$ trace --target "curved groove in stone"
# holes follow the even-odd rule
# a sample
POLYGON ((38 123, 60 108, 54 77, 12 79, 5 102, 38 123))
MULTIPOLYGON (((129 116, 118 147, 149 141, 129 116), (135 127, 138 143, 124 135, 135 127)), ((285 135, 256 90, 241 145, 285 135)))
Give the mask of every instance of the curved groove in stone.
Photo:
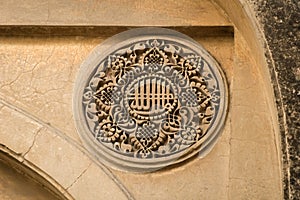
POLYGON ((266 97, 268 98, 269 105, 268 105, 271 112, 270 117, 271 115, 275 136, 275 143, 277 150, 280 167, 283 171, 279 172, 284 180, 281 186, 285 188, 282 189, 285 198, 290 198, 290 192, 289 161, 288 157, 289 157, 287 137, 287 128, 286 117, 284 112, 285 110, 282 99, 281 91, 275 65, 270 48, 263 29, 252 4, 250 0, 231 0, 227 1, 217 0, 213 0, 214 3, 218 5, 221 9, 225 11, 235 26, 242 34, 251 50, 258 65, 263 66, 258 69, 266 80, 264 84, 267 93, 266 97))
MULTIPOLYGON (((96 160, 95 159, 94 157, 90 156, 89 152, 85 149, 79 144, 75 141, 61 132, 61 131, 47 123, 37 118, 31 114, 27 112, 22 109, 15 106, 6 101, 2 98, 0 96, 0 102, 5 106, 3 107, 7 107, 36 122, 57 135, 63 140, 64 140, 68 143, 73 146, 85 155, 101 169, 117 186, 128 199, 134 199, 130 193, 125 187, 115 176, 109 169, 96 160)), ((55 180, 50 176, 46 174, 46 173, 39 169, 39 166, 35 166, 34 163, 32 163, 28 161, 21 155, 10 150, 5 147, 4 146, 4 150, 0 150, 6 152, 10 152, 9 155, 13 156, 13 157, 21 162, 25 165, 29 167, 34 171, 44 177, 45 177, 47 181, 49 177, 49 180, 53 181, 55 187, 56 180, 55 180)), ((66 193, 62 194, 66 194, 67 198, 72 199, 71 196, 66 193)), ((60 185, 61 189, 59 189, 63 191, 66 189, 61 186, 60 185)))
POLYGON ((59 183, 46 173, 40 169, 32 163, 26 160, 22 157, 9 149, 7 147, 0 145, 0 158, 5 161, 8 165, 13 167, 15 168, 19 171, 30 177, 33 180, 37 182, 45 187, 53 193, 61 199, 72 200, 74 199, 59 183))

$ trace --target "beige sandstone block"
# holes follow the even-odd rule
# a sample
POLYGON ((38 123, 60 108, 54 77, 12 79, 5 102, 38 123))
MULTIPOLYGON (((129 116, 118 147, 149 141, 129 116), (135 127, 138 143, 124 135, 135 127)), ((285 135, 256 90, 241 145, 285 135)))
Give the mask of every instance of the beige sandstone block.
POLYGON ((235 67, 233 68, 234 74, 234 79, 233 79, 235 83, 239 83, 234 85, 234 89, 239 90, 247 90, 254 87, 258 88, 262 90, 262 86, 258 85, 261 84, 260 76, 258 73, 254 63, 253 63, 249 57, 250 53, 247 55, 243 54, 246 52, 242 52, 242 50, 237 49, 236 52, 235 61, 234 59, 235 67))
MULTIPOLYGON (((225 44, 210 38, 216 45, 204 44, 213 54, 225 69, 227 78, 234 83, 231 92, 231 99, 230 118, 227 119, 226 130, 210 154, 202 160, 195 159, 177 168, 151 174, 134 174, 119 172, 115 172, 131 191, 137 199, 268 199, 276 199, 280 196, 279 163, 277 155, 273 128, 278 124, 272 124, 266 99, 264 82, 269 83, 269 79, 262 79, 258 71, 258 67, 249 57, 253 54, 263 56, 262 51, 246 51, 242 42, 240 33, 235 32, 235 52, 238 56, 233 64, 230 56, 223 56, 230 51, 219 49, 225 44), (224 65, 224 57, 230 65, 224 65)), ((0 95, 30 113, 58 128, 74 139, 79 141, 73 124, 71 106, 72 86, 79 64, 98 42, 84 43, 77 43, 65 38, 61 40, 29 39, 11 39, 1 39, 0 52, 0 65, 5 66, 0 74, 0 95), (74 61, 69 58, 75 57, 74 61)), ((196 25, 229 24, 227 20, 219 18, 220 13, 209 12, 199 12, 201 6, 213 8, 205 1, 184 1, 183 6, 173 1, 160 1, 161 7, 157 9, 151 1, 136 1, 130 5, 127 1, 112 2, 108 1, 100 1, 92 6, 84 1, 47 2, 43 1, 37 2, 29 0, 23 4, 19 4, 14 1, 2 1, 5 12, 0 12, 0 24, 73 24, 87 23, 107 25, 117 22, 121 25, 138 25, 142 24, 155 25, 196 25), (185 15, 178 15, 178 7, 185 15), (197 8, 196 14, 190 11, 197 8), (12 8, 15 12, 7 12, 12 8), (151 11, 151 15, 144 14, 151 11), (122 16, 129 15, 129 19, 122 16), (160 15, 165 12, 166 16, 160 15)), ((27 157, 39 165, 48 173, 66 185, 76 198, 86 197, 90 187, 108 182, 108 186, 102 186, 107 192, 111 180, 99 183, 100 178, 106 180, 94 165, 83 165, 78 157, 82 157, 81 152, 48 131, 42 130, 27 157), (67 180, 65 170, 72 172, 71 180, 67 180), (62 155, 63 150, 71 154, 62 155), (97 180, 88 178, 100 176, 97 180), (72 167, 79 160, 79 165, 72 167)), ((237 24, 244 30, 246 36, 253 38, 252 30, 240 12, 233 12, 234 19, 239 20, 237 24)), ((8 128, 2 124, 1 120, 10 124, 15 124, 0 116, 0 134, 8 128)), ((11 119, 19 119, 19 124, 31 124, 22 120, 23 116, 16 117, 12 115, 11 119)), ((2 108, 0 103, 0 114, 7 108, 2 108)), ((233 7, 237 4, 222 3, 233 7)), ((33 133, 31 141, 35 140, 33 133)), ((251 46, 256 43, 252 41, 251 46)))
POLYGON ((256 141, 250 141, 231 139, 231 154, 232 158, 230 162, 230 172, 229 199, 271 199, 269 200, 277 199, 281 196, 280 183, 280 172, 278 168, 278 162, 276 154, 275 146, 273 141, 264 140, 263 142, 256 141))
POLYGON ((263 80, 258 67, 251 55, 242 37, 237 32, 235 40, 235 53, 233 73, 234 72, 231 96, 231 126, 232 128, 230 146, 231 146, 230 155, 229 186, 229 199, 277 199, 281 196, 280 175, 280 171, 277 148, 275 139, 274 124, 272 123, 270 106, 267 100, 266 91, 263 80))
POLYGON ((266 99, 265 91, 262 79, 258 73, 256 68, 254 66, 256 65, 250 65, 251 60, 244 55, 236 58, 235 61, 236 66, 233 70, 234 75, 233 78, 233 84, 231 96, 232 96, 232 100, 231 105, 232 103, 233 113, 236 109, 241 115, 244 113, 239 111, 240 107, 247 107, 253 111, 261 113, 265 112, 269 112, 269 106, 266 99))
POLYGON ((204 26, 221 25, 227 25, 231 24, 223 12, 219 11, 214 4, 207 0, 193 1, 180 1, 168 0, 162 1, 156 0, 152 1, 144 0, 106 0, 90 1, 66 0, 62 1, 56 0, 47 1, 43 0, 37 2, 33 0, 28 0, 20 2, 15 0, 9 1, 2 0, 0 10, 0 24, 3 25, 33 25, 87 25, 114 26, 112 25, 131 26, 195 26, 200 25, 204 26), (8 11, 14 10, 14 13, 8 11))
MULTIPOLYGON (((226 199, 228 187, 229 161, 229 141, 225 142, 219 141, 210 153, 204 159, 194 158, 179 166, 151 173, 142 174, 126 173, 118 171, 114 171, 115 174, 133 195, 137 199, 143 199, 147 200, 156 199, 163 199, 167 200, 172 199, 208 199, 206 200, 215 199, 226 199)), ((229 133, 229 132, 223 134, 222 137, 229 133)))
POLYGON ((243 106, 235 106, 232 113, 232 121, 236 122, 232 124, 232 128, 233 130, 231 136, 232 138, 241 140, 250 141, 251 141, 262 144, 269 144, 269 146, 271 146, 275 144, 273 143, 274 137, 273 133, 274 134, 272 125, 269 113, 261 111, 255 111, 255 108, 243 106))
POLYGON ((18 24, 23 24, 25 20, 29 23, 36 23, 42 21, 47 21, 47 18, 48 14, 46 9, 48 4, 48 1, 44 0, 37 1, 35 2, 30 0, 26 0, 21 3, 19 3, 16 1, 8 1, 2 0, 0 1, 1 5, 1 12, 0 17, 2 22, 7 22, 11 21, 11 23, 18 24), (12 14, 15 13, 14 15, 12 14))
POLYGON ((64 139, 60 137, 55 133, 47 129, 43 129, 39 133, 32 147, 29 152, 25 155, 25 159, 31 162, 52 177, 61 185, 66 188, 70 186, 81 174, 89 166, 92 161, 82 152, 79 149, 72 145, 64 139))
POLYGON ((239 112, 240 114, 244 114, 238 110, 240 109, 247 109, 253 112, 253 114, 258 113, 256 114, 263 113, 268 113, 270 116, 269 106, 265 98, 264 92, 260 89, 256 87, 254 87, 244 90, 237 90, 233 87, 232 100, 231 104, 233 112, 239 112))
MULTIPOLYGON (((170 168, 155 172, 152 173, 142 174, 127 173, 113 170, 113 172, 129 190, 136 199, 196 199, 227 199, 228 193, 228 187, 230 151, 230 142, 231 126, 230 113, 229 113, 222 133, 215 146, 209 154, 205 158, 201 159, 196 157, 184 163, 179 164, 170 168)), ((232 80, 233 63, 232 59, 233 53, 233 39, 230 37, 195 37, 194 39, 204 46, 218 61, 221 65, 226 74, 226 78, 230 81, 232 80)))
POLYGON ((276 160, 276 155, 275 148, 269 143, 273 144, 275 141, 265 141, 265 143, 259 143, 255 141, 250 141, 231 139, 231 153, 234 159, 231 159, 230 170, 230 178, 236 178, 249 179, 255 181, 258 183, 262 183, 266 180, 273 181, 275 186, 279 178, 279 171, 277 166, 275 166, 276 160))
POLYGON ((215 58, 220 65, 222 69, 225 74, 226 80, 229 86, 230 87, 233 77, 233 70, 235 66, 233 66, 234 45, 234 40, 232 36, 228 36, 210 37, 196 37, 192 38, 194 39, 198 42, 215 58))
POLYGON ((75 199, 80 200, 93 200, 95 199, 104 200, 108 199, 113 200, 117 200, 128 199, 126 196, 117 184, 105 173, 103 171, 99 166, 95 164, 91 164, 87 169, 72 185, 68 190, 73 196, 75 199))
POLYGON ((1 144, 7 147, 11 150, 18 154, 24 154, 29 150, 33 143, 34 139, 36 135, 40 130, 42 126, 33 120, 25 116, 14 110, 4 106, 0 103, 0 144, 1 144))
MULTIPOLYGON (((48 123, 60 130, 76 141, 81 142, 77 134, 74 124, 72 113, 72 105, 73 85, 80 65, 94 47, 100 43, 102 39, 116 33, 113 28, 112 30, 97 38, 82 38, 78 37, 60 38, 1 38, 0 53, 0 65, 3 66, 0 75, 0 96, 7 101, 22 109, 46 123, 48 123)), ((231 58, 233 51, 233 39, 230 37, 202 37, 192 32, 191 36, 211 52, 222 65, 226 72, 229 80, 230 78, 232 62, 231 58)))
POLYGON ((72 113, 72 103, 73 83, 78 69, 81 63, 94 46, 98 43, 99 39, 59 38, 54 39, 40 38, 1 38, 0 53, 0 65, 2 66, 0 76, 0 96, 5 100, 24 110, 28 113, 57 128, 75 140, 80 141, 75 129, 72 113))
POLYGON ((274 184, 273 180, 265 180, 260 182, 256 180, 247 179, 239 178, 235 179, 233 178, 234 179, 230 179, 230 186, 229 195, 228 199, 233 200, 250 200, 254 199, 271 200, 280 200, 282 199, 281 194, 281 190, 278 190, 279 186, 274 184))

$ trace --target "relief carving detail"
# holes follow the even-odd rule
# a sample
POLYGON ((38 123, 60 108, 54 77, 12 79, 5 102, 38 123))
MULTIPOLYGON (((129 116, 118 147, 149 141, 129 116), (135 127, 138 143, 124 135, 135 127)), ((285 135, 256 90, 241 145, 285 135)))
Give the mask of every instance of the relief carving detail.
POLYGON ((175 154, 191 147, 203 138, 214 121, 216 112, 219 108, 220 94, 218 83, 207 61, 191 49, 172 41, 157 39, 150 39, 131 44, 114 52, 106 57, 99 65, 85 87, 82 102, 86 120, 93 137, 100 143, 113 151, 125 156, 141 159, 150 159, 164 157, 175 154))
POLYGON ((227 91, 225 78, 219 65, 204 48, 187 36, 173 30, 158 28, 140 28, 123 32, 105 41, 94 50, 82 65, 76 82, 73 101, 74 115, 77 129, 82 140, 91 154, 105 164, 127 171, 153 171, 185 160, 196 154, 203 157, 210 151, 216 142, 225 121, 227 105, 227 91))

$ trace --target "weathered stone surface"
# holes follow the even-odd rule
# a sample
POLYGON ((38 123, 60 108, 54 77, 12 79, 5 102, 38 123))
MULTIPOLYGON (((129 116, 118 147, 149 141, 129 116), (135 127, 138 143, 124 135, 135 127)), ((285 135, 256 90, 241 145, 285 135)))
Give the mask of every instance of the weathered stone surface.
MULTIPOLYGON (((245 132, 242 137, 234 136, 239 139, 245 140, 247 144, 252 141, 265 143, 269 138, 272 125, 269 120, 263 120, 263 126, 258 122, 266 116, 267 108, 264 93, 257 89, 263 90, 260 83, 261 79, 252 60, 247 60, 249 52, 244 52, 244 56, 239 65, 233 64, 233 41, 231 37, 194 37, 220 62, 226 73, 230 88, 237 94, 230 94, 231 100, 235 106, 231 106, 225 130, 213 151, 204 159, 197 158, 180 167, 165 171, 146 175, 139 175, 126 173, 114 172, 136 198, 150 198, 154 197, 168 199, 170 194, 175 194, 174 198, 193 197, 200 194, 207 199, 216 198, 220 199, 227 197, 230 184, 229 172, 240 168, 229 168, 231 161, 236 159, 237 163, 243 162, 246 156, 240 159, 236 151, 230 152, 230 139, 233 132, 238 133, 245 132), (255 108, 248 112, 242 108, 255 108), (252 113, 259 110, 253 119, 252 113), (179 184, 181 189, 176 193, 179 184), (233 112, 239 114, 232 116, 233 112)), ((5 100, 11 102, 44 121, 58 128, 77 141, 73 125, 71 110, 69 103, 71 102, 71 85, 80 62, 90 49, 101 40, 95 39, 89 39, 81 43, 70 39, 58 40, 33 39, 26 42, 19 40, 17 44, 10 46, 8 37, 2 51, 4 66, 7 66, 2 84, 2 95, 5 100), (26 48, 36 51, 41 51, 36 55, 44 55, 41 59, 41 63, 31 70, 35 63, 39 63, 33 55, 26 66, 26 56, 31 53, 26 48), (32 44, 36 41, 43 41, 52 48, 45 48, 32 44), (19 67, 12 69, 17 71, 10 76, 9 66, 13 66, 14 59, 19 67), (48 92, 48 87, 46 83, 50 83, 49 87, 61 87, 48 92), (23 72, 23 66, 27 67, 28 72, 23 72), (69 77, 68 81, 64 82, 64 77, 69 77), (77 54, 73 54, 72 50, 77 51, 77 54), (9 50, 11 54, 3 53, 9 50), (69 59, 75 56, 75 61, 69 59), (20 62, 18 57, 25 61, 20 62), (51 107, 46 105, 54 103, 51 107), (20 50, 14 53, 16 48, 20 50), (19 73, 19 77, 13 77, 19 73), (26 54, 21 54, 25 50, 26 54)), ((83 193, 76 188, 77 180, 79 185, 95 181, 89 174, 90 180, 85 174, 89 168, 87 163, 73 168, 60 164, 71 162, 70 167, 78 162, 82 163, 78 157, 67 157, 69 151, 81 155, 78 150, 74 150, 61 138, 43 130, 44 134, 39 134, 32 148, 25 158, 39 166, 43 170, 55 178, 76 195, 79 199, 83 193), (62 174, 55 169, 66 167, 70 174, 70 181, 62 174), (45 155, 56 157, 49 161, 45 160, 45 155), (42 146, 51 142, 57 143, 46 148, 42 146), (64 157, 57 149, 64 147, 60 150, 67 153, 64 157), (80 182, 82 176, 86 177, 80 182)), ((273 151, 269 151, 265 156, 252 158, 258 163, 262 173, 266 171, 271 163, 263 164, 264 157, 273 151)), ((234 148, 247 152, 248 145, 242 145, 245 143, 234 143, 234 148)), ((265 182, 263 178, 257 177, 252 181, 265 182)), ((251 189, 259 191, 259 186, 254 184, 251 189)), ((274 143, 268 143, 267 148, 272 150, 274 143)), ((234 51, 245 51, 240 49, 234 51)), ((232 184, 232 188, 237 187, 232 184)))
MULTIPOLYGON (((168 173, 162 173, 146 175, 131 175, 115 172, 118 176, 128 187, 135 197, 149 199, 153 196, 164 199, 170 198, 170 193, 178 184, 189 185, 188 189, 195 191, 205 199, 223 199, 225 195, 229 195, 229 199, 250 198, 280 199, 281 195, 280 174, 280 166, 276 146, 275 136, 272 123, 269 114, 269 107, 264 92, 264 87, 262 83, 262 78, 258 71, 249 51, 241 36, 237 31, 235 43, 241 46, 235 46, 234 68, 229 68, 224 59, 220 59, 231 83, 230 88, 231 107, 229 111, 227 126, 215 149, 205 158, 201 160, 196 158, 185 166, 181 166, 182 171, 175 170, 168 173), (154 183, 158 185, 168 185, 168 188, 161 187, 160 191, 156 193, 151 193, 154 183), (140 192, 142 189, 137 190, 133 188, 139 187, 138 182, 144 180, 143 189, 149 192, 140 192), (277 191, 266 195, 263 193, 265 185, 272 184, 267 190, 270 192, 277 191), (239 189, 239 184, 243 184, 247 189, 247 193, 239 189), (218 177, 222 184, 218 185, 212 177, 218 177), (210 180, 214 182, 214 188, 218 188, 217 191, 212 191, 210 180), (189 176, 202 177, 200 181, 189 176), (205 179, 206 175, 212 178, 208 180, 205 179), (222 150, 218 147, 224 143, 222 150), (202 181, 207 184, 202 186, 202 181), (230 134, 225 134, 228 130, 230 134), (175 173, 174 181, 172 178, 175 173), (227 145, 230 140, 230 146, 227 145), (192 185, 198 185, 194 188, 192 185), (205 175, 200 173, 205 172, 205 175), (234 181, 237 179, 241 181, 234 181)), ((180 187, 180 191, 175 194, 171 198, 183 198, 182 194, 194 196, 184 187, 180 187)), ((214 49, 207 47, 215 55, 214 49)))
POLYGON ((172 0, 158 1, 139 0, 139 1, 118 0, 84 1, 69 0, 61 1, 56 0, 48 1, 44 0, 37 2, 32 0, 28 0, 22 3, 15 1, 9 1, 1 0, 0 17, 0 25, 13 25, 17 24, 22 25, 95 25, 103 25, 109 26, 113 25, 130 26, 174 26, 209 25, 229 25, 230 23, 222 12, 219 12, 211 2, 206 0, 196 1, 191 1, 187 0, 178 2, 172 0))
MULTIPOLYGON (((231 115, 229 111, 225 127, 213 150, 204 158, 202 159, 196 156, 194 158, 183 164, 175 166, 155 172, 146 174, 142 174, 126 173, 114 170, 113 172, 128 189, 136 199, 196 199, 200 197, 203 199, 226 199, 228 195, 229 177, 230 149, 231 126, 230 121, 231 115)), ((229 37, 196 37, 195 39, 207 49, 217 60, 221 65, 226 74, 226 77, 230 85, 233 78, 233 57, 234 49, 233 38, 229 37)))
POLYGON ((119 200, 128 199, 128 195, 127 197, 116 183, 106 174, 96 164, 91 164, 77 179, 68 189, 68 191, 72 194, 75 199, 82 200, 91 200, 95 199, 106 200, 106 199, 119 200))
MULTIPOLYGON (((197 157, 185 164, 177 167, 158 172, 143 174, 138 174, 126 173, 118 171, 114 172, 117 176, 133 195, 135 199, 162 199, 166 200, 171 199, 197 199, 201 196, 201 199, 226 199, 228 194, 228 185, 229 163, 228 140, 226 143, 219 141, 209 155, 202 159, 197 158, 197 157)), ((226 131, 222 137, 230 133, 230 131, 226 131)))
POLYGON ((258 141, 259 142, 253 141, 231 139, 231 155, 234 156, 231 160, 230 165, 229 193, 230 199, 281 199, 280 180, 278 165, 278 159, 275 153, 271 153, 275 151, 273 145, 269 145, 270 141, 266 140, 264 142, 258 141), (236 156, 233 155, 238 155, 238 159, 236 156))
MULTIPOLYGON (((70 190, 68 195, 76 196, 76 199, 97 199, 99 193, 104 191, 103 196, 104 199, 110 195, 116 199, 126 199, 130 197, 130 194, 126 192, 122 185, 108 170, 93 163, 94 161, 87 157, 84 150, 75 145, 68 137, 56 132, 56 129, 41 124, 35 121, 35 118, 30 118, 22 113, 20 113, 18 109, 10 108, 0 102, 0 144, 7 148, 18 158, 18 162, 30 163, 33 168, 38 167, 39 169, 35 176, 42 176, 45 178, 44 174, 51 177, 51 181, 54 181, 65 189, 70 190), (86 190, 80 190, 76 187, 84 187, 92 188, 93 191, 86 195, 86 190), (96 183, 96 189, 90 186, 96 183), (80 181, 83 176, 83 183, 80 181), (42 170, 41 175, 39 170, 42 170), (84 175, 87 172, 88 176, 84 175), (71 189, 75 187, 77 189, 71 189)), ((17 190, 15 194, 11 193, 13 191, 7 191, 0 195, 4 195, 3 198, 17 197, 27 199, 26 195, 22 196, 17 190)), ((18 180, 14 180, 11 184, 19 184, 18 180)), ((5 183, 6 180, 2 179, 1 182, 5 183)), ((41 199, 43 197, 41 193, 41 199)))
POLYGON ((270 114, 270 108, 266 99, 262 78, 250 55, 246 44, 239 32, 236 32, 235 43, 235 56, 234 60, 235 66, 233 70, 234 75, 232 87, 232 97, 231 106, 232 110, 231 117, 232 122, 231 125, 232 130, 230 144, 230 154, 229 191, 229 199, 280 199, 282 194, 281 191, 281 185, 280 172, 281 168, 279 158, 277 151, 280 148, 276 142, 276 138, 270 114), (244 187, 242 190, 241 185, 244 187))
POLYGON ((33 143, 36 135, 41 130, 42 126, 33 120, 27 117, 22 115, 14 110, 4 106, 0 102, 0 144, 5 146, 11 150, 18 154, 24 154, 29 150, 33 143))
POLYGON ((273 181, 265 180, 264 179, 263 183, 250 180, 246 179, 232 178, 234 179, 230 179, 230 186, 228 187, 232 188, 232 191, 228 197, 228 199, 232 200, 251 199, 261 199, 280 200, 283 198, 280 198, 280 194, 278 194, 282 191, 274 190, 273 183, 273 181), (256 185, 256 188, 251 186, 256 185))
POLYGON ((38 134, 29 152, 25 155, 25 159, 37 166, 52 177, 59 183, 64 187, 67 188, 73 184, 77 179, 88 167, 92 161, 82 152, 74 146, 69 143, 64 139, 60 137, 55 133, 49 130, 44 128, 38 134))
MULTIPOLYGON (((83 39, 75 38, 62 38, 58 39, 36 38, 32 39, 26 38, 2 38, 1 63, 5 66, 0 81, 2 86, 0 93, 2 98, 6 101, 22 109, 30 115, 34 116, 45 123, 59 129, 68 136, 78 141, 77 135, 74 129, 71 107, 73 84, 79 65, 90 50, 101 41, 102 37, 98 38, 83 39)), ((80 158, 81 152, 77 153, 78 158, 72 156, 79 150, 74 150, 61 138, 44 129, 38 136, 32 148, 25 158, 39 167, 55 179, 65 187, 69 187, 72 183, 72 179, 76 178, 86 170, 86 165, 80 158), (46 158, 51 155, 51 159, 46 158), (75 167, 69 167, 75 164, 75 167), (77 162, 80 164, 76 167, 77 162)), ((224 65, 227 76, 231 74, 232 64, 233 42, 232 37, 220 37, 210 38, 199 36, 193 33, 193 36, 219 60, 228 64, 224 65)), ((225 183, 226 183, 229 147, 229 130, 227 130, 220 139, 219 147, 217 153, 221 156, 215 161, 211 161, 218 167, 219 173, 225 183)), ((217 196, 221 196, 226 194, 226 187, 220 183, 217 196)), ((78 198, 85 193, 70 188, 70 191, 75 192, 78 198)), ((90 179, 85 178, 85 182, 94 182, 93 176, 89 176, 90 179)), ((202 182, 204 193, 207 187, 202 182)), ((200 190, 196 190, 190 195, 195 195, 200 190)), ((200 170, 201 176, 205 176, 205 172, 200 170)), ((185 192, 180 192, 178 195, 183 197, 185 192)), ((212 182, 216 179, 206 178, 212 182)), ((192 174, 188 173, 190 178, 194 177, 192 174)), ((210 190, 217 190, 212 186, 210 190)), ((209 167, 209 162, 204 166, 209 167)), ((176 185, 173 186, 175 191, 176 185)), ((189 186, 184 189, 188 190, 189 186)))
POLYGON ((1 38, 0 53, 0 63, 1 67, 0 80, 0 97, 18 107, 22 109, 26 112, 57 128, 79 142, 80 141, 75 129, 72 116, 72 99, 73 83, 79 66, 84 58, 99 40, 97 39, 81 39, 77 38, 71 39, 50 39, 44 38, 40 39, 22 38, 1 38))
POLYGON ((284 198, 288 199, 300 199, 300 160, 299 151, 300 125, 299 121, 300 117, 300 77, 300 56, 299 58, 300 51, 299 44, 300 36, 299 32, 300 22, 300 6, 299 1, 292 0, 288 1, 282 0, 274 1, 258 0, 260 1, 248 0, 248 1, 253 7, 254 12, 263 29, 267 44, 272 56, 268 62, 271 71, 276 75, 272 77, 272 80, 276 97, 277 107, 279 111, 279 120, 281 131, 284 174, 285 175, 284 180, 285 185, 284 192, 284 198))
MULTIPOLYGON (((264 30, 268 45, 266 49, 271 49, 272 58, 269 62, 277 100, 281 130, 285 175, 285 199, 299 199, 299 165, 299 122, 299 78, 299 33, 299 3, 295 1, 285 1, 245 0, 256 8, 255 12, 264 30)), ((269 199, 276 199, 275 195, 279 194, 268 188, 269 184, 276 192, 281 189, 275 189, 274 182, 277 183, 278 174, 273 176, 270 180, 266 180, 270 175, 268 170, 265 177, 257 176, 263 173, 259 159, 267 158, 268 164, 275 164, 269 168, 275 172, 278 165, 278 158, 268 158, 269 152, 273 152, 276 145, 273 140, 268 140, 271 133, 266 133, 273 125, 268 117, 269 110, 259 112, 260 108, 269 107, 266 103, 263 92, 255 93, 257 89, 263 88, 263 84, 257 84, 260 79, 257 75, 258 71, 252 71, 248 69, 241 69, 240 74, 247 74, 243 76, 227 76, 236 78, 230 81, 236 83, 243 79, 249 80, 236 85, 235 96, 231 97, 235 105, 230 110, 236 109, 236 114, 232 113, 231 125, 237 120, 242 123, 232 126, 236 130, 232 136, 232 156, 241 154, 245 155, 239 160, 232 160, 232 169, 242 173, 244 177, 234 176, 226 182, 231 194, 223 198, 250 199, 254 198, 269 199), (253 116, 254 131, 245 123, 253 116), (246 113, 244 118, 239 119, 239 112, 246 113), (269 151, 259 155, 259 151, 265 151, 269 151), (248 177, 253 173, 254 177, 248 177), (249 153, 253 152, 248 159, 249 153)), ((28 77, 24 78, 19 72, 29 70, 27 74, 31 76, 30 68, 22 68, 22 60, 14 59, 14 54, 20 55, 22 51, 32 55, 40 54, 36 48, 25 50, 30 45, 37 47, 35 40, 26 43, 24 39, 19 39, 19 45, 11 46, 16 38, 7 38, 1 44, 0 62, 1 66, 7 65, 3 61, 13 58, 13 61, 9 63, 7 68, 2 68, 5 75, 0 74, 1 94, 6 100, 32 113, 43 120, 56 126, 75 139, 77 134, 71 135, 75 132, 71 124, 65 123, 73 118, 66 112, 71 112, 71 108, 64 105, 56 109, 60 103, 53 104, 50 109, 45 109, 36 114, 43 105, 44 100, 51 99, 51 95, 67 104, 71 98, 70 94, 57 98, 56 90, 39 99, 30 88, 39 86, 39 81, 31 84, 28 77), (58 111, 62 112, 59 114, 52 114, 58 111), (52 120, 52 116, 59 121, 52 120), (16 49, 20 49, 19 54, 16 49), (15 68, 10 66, 20 66, 15 68), (12 87, 14 91, 10 91, 12 87)), ((25 19, 29 23, 38 23, 27 19, 33 19, 32 14, 37 13, 42 21, 48 18, 48 14, 38 12, 46 3, 40 2, 32 12, 24 13, 26 6, 17 5, 13 2, 3 2, 4 8, 14 7, 16 12, 0 12, 1 14, 9 17, 1 17, 4 21, 25 19), (9 16, 16 13, 22 13, 18 18, 9 16)), ((62 56, 62 60, 49 62, 49 66, 63 66, 58 63, 70 62, 67 57, 62 56)), ((66 68, 48 68, 44 67, 47 73, 62 70, 66 68)), ((187 164, 188 167, 194 163, 201 165, 207 161, 206 157, 200 162, 193 161, 187 164)), ((225 148, 228 153, 227 139, 223 139, 224 134, 220 141, 224 141, 225 148)), ((47 48, 49 43, 43 41, 41 48, 47 48)), ((97 42, 95 42, 85 51, 86 55, 97 42)), ((241 24, 245 24, 239 13, 235 13, 237 18, 241 18, 241 24)), ((54 85, 57 83, 44 81, 41 85, 45 84, 54 85)), ((62 77, 53 75, 61 84, 62 77)), ((39 79, 45 78, 41 69, 39 79)), ((73 88, 69 85, 64 85, 69 90, 73 88)), ((224 167, 229 166, 228 162, 224 162, 224 167)), ((247 52, 261 54, 261 52, 247 52)), ((222 191, 215 194, 224 194, 222 191)), ((69 46, 67 50, 74 49, 69 46)), ((227 74, 234 73, 229 70, 227 74)), ((80 63, 80 59, 74 63, 80 63)), ((138 179, 141 183, 144 179, 138 179)), ((135 181, 137 186, 140 182, 135 181)), ((68 44, 62 42, 63 46, 68 44)), ((222 175, 222 180, 226 179, 222 175)), ((129 186, 134 190, 136 188, 129 186)), ((154 183, 153 179, 149 178, 154 183)))

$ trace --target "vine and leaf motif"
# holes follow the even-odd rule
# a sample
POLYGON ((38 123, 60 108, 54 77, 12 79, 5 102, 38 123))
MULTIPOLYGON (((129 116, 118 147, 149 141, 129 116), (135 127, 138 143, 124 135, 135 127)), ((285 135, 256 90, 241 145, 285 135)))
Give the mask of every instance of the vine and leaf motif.
POLYGON ((96 141, 123 155, 142 159, 163 157, 180 152, 192 146, 205 136, 216 115, 220 100, 220 94, 218 84, 209 65, 205 59, 187 47, 183 47, 173 42, 165 40, 145 40, 117 50, 101 62, 86 86, 83 95, 83 107, 87 123, 96 141))

